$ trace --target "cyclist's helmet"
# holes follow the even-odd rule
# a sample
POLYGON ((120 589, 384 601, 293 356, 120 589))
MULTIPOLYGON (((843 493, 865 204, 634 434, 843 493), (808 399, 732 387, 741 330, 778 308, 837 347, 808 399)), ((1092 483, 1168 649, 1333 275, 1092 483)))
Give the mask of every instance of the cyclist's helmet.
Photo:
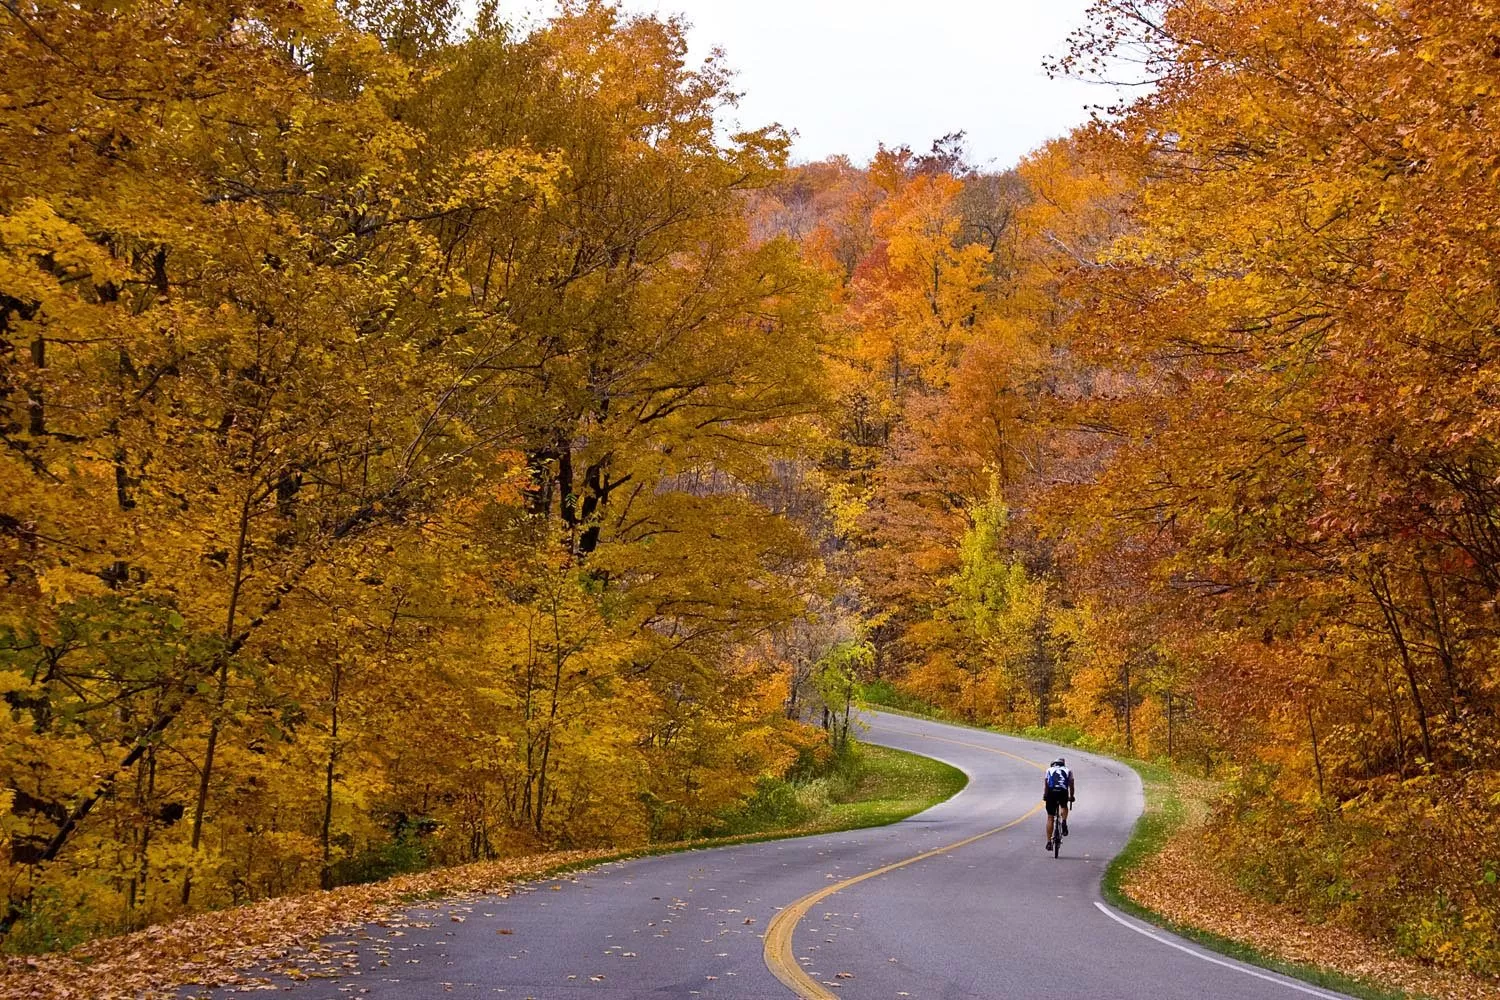
POLYGON ((1066 763, 1064 757, 1059 757, 1053 761, 1053 766, 1066 766, 1066 763))

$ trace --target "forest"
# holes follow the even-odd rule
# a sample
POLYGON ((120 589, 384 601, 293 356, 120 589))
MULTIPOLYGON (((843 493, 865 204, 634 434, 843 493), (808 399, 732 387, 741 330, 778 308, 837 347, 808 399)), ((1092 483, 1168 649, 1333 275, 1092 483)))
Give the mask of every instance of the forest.
POLYGON ((493 6, 380 0, 121 0, 107 5, 4 0, 0 29, 0 932, 6 952, 42 951, 215 907, 548 848, 660 843, 712 833, 766 781, 829 759, 860 697, 1172 765, 1222 783, 1206 848, 1242 889, 1452 968, 1500 975, 1500 40, 1495 0, 1098 0, 1052 73, 1138 78, 1138 96, 1002 171, 968 164, 962 132, 855 161, 791 162, 789 123, 725 135, 737 93, 727 56, 689 61, 686 23, 580 0, 536 28, 511 27, 493 6))

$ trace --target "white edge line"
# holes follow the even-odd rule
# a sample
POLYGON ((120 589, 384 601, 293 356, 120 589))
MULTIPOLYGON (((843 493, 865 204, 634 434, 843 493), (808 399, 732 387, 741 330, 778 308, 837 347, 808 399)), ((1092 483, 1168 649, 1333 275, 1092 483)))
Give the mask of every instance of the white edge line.
POLYGON ((1116 913, 1102 902, 1095 901, 1094 905, 1108 917, 1137 933, 1202 960, 1307 994, 1329 1000, 1346 1000, 1342 995, 1327 992, 1295 982, 1287 978, 1260 971, 1239 963, 1217 958, 1169 939, 1137 925, 1116 913))

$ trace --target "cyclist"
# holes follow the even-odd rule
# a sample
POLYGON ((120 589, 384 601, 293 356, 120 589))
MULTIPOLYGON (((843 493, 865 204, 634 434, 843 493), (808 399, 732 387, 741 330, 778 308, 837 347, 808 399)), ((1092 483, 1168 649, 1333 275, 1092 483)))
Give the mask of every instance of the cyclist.
POLYGON ((1054 836, 1060 838, 1068 835, 1067 819, 1070 806, 1074 800, 1075 787, 1074 776, 1063 757, 1059 757, 1048 767, 1044 779, 1044 804, 1047 812, 1046 831, 1046 849, 1052 851, 1054 836))

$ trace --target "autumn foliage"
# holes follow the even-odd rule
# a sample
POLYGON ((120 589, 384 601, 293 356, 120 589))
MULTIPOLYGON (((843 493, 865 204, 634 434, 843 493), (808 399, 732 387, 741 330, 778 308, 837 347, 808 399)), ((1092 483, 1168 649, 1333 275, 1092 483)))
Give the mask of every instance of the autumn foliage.
MULTIPOLYGON (((1486 974, 1500 972, 1500 824, 1500 676, 1495 671, 1496 375, 1497 55, 1492 4, 1106 2, 1057 68, 1071 72, 1144 73, 1150 95, 995 176, 969 170, 943 141, 926 156, 886 151, 857 184, 821 164, 802 171, 802 185, 841 185, 850 191, 806 238, 844 287, 835 326, 854 344, 842 352, 840 441, 829 468, 848 504, 845 558, 863 593, 884 676, 903 694, 964 716, 1175 761, 1228 780, 1211 847, 1244 889, 1387 940, 1417 957, 1486 974), (848 260, 849 233, 863 236, 862 255, 848 260)), ((795 184, 779 197, 807 203, 795 184)))
POLYGON ((913 150, 788 167, 780 128, 722 136, 731 80, 718 58, 688 69, 682 25, 584 2, 524 35, 483 7, 464 29, 443 5, 141 3, 102 6, 7 2, 0 43, 0 662, 7 947, 36 949, 205 907, 529 848, 642 842, 700 833, 824 740, 801 717, 847 739, 856 680, 974 720, 1175 762, 1225 781, 1210 849, 1239 887, 1449 966, 1500 974, 1499 487, 1496 308, 1500 306, 1500 7, 1470 0, 1100 0, 1058 72, 1142 75, 1145 96, 996 174, 966 165, 961 133, 913 150))
POLYGON ((1157 89, 1122 119, 1109 138, 1145 177, 1132 216, 1133 232, 1114 244, 1082 283, 1090 305, 1078 322, 1080 341, 1105 366, 1135 378, 1117 406, 1124 440, 1096 489, 1140 546, 1171 540, 1148 564, 1165 617, 1191 623, 1180 650, 1193 658, 1200 706, 1244 764, 1219 827, 1227 854, 1248 885, 1314 913, 1388 935, 1414 954, 1492 974, 1500 970, 1496 860, 1500 853, 1495 597, 1495 348, 1493 309, 1497 288, 1497 55, 1493 4, 1414 3, 1099 4, 1099 17, 1123 33, 1081 40, 1076 56, 1110 58, 1123 44, 1145 53, 1157 89))
POLYGON ((586 3, 529 35, 515 35, 486 11, 460 36, 438 8, 396 5, 143 3, 6 5, 0 35, 0 643, 5 929, 10 947, 44 948, 183 911, 546 845, 628 844, 697 833, 815 742, 783 715, 782 665, 754 643, 798 616, 818 589, 813 546, 774 502, 774 464, 796 456, 820 396, 816 307, 824 284, 787 240, 752 239, 741 201, 778 170, 786 142, 776 129, 721 139, 714 116, 729 96, 718 64, 686 69, 681 26, 586 3))

